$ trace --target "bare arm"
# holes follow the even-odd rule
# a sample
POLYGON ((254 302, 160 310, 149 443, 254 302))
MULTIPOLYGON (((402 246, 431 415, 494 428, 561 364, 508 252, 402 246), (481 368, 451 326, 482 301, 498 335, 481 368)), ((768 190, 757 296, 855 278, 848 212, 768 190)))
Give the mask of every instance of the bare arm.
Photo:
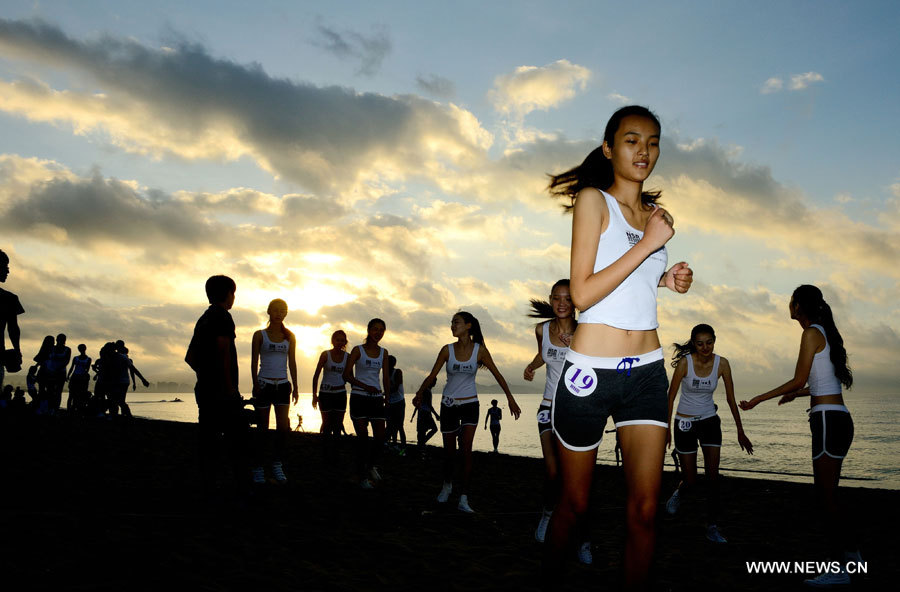
POLYGON ((312 405, 315 410, 318 404, 318 381, 320 373, 323 369, 329 355, 328 351, 324 351, 320 356, 312 379, 312 405))
POLYGON ((657 207, 646 222, 643 236, 635 245, 609 266, 595 273, 593 269, 596 258, 601 232, 609 216, 605 199, 600 192, 592 188, 585 188, 579 192, 574 207, 570 272, 570 287, 573 302, 578 309, 585 310, 608 295, 617 287, 650 255, 664 245, 674 234, 674 230, 664 217, 665 211, 657 207))
POLYGON ((260 351, 262 340, 262 333, 258 329, 253 335, 251 345, 251 366, 250 371, 251 377, 252 393, 255 397, 259 390, 258 383, 258 370, 260 351))
POLYGON ((223 377, 226 395, 239 395, 239 391, 236 379, 235 369, 232 366, 230 346, 231 344, 229 338, 220 335, 216 339, 216 355, 220 361, 223 369, 223 377))
POLYGON ((17 315, 11 315, 7 322, 7 327, 8 333, 12 347, 15 351, 20 352, 20 329, 18 324, 17 315))
POLYGON ((288 364, 292 383, 292 399, 294 404, 296 405, 299 399, 298 378, 298 373, 296 359, 296 335, 291 332, 289 344, 288 364))
POLYGON ((542 356, 543 324, 540 324, 535 327, 535 334, 537 342, 537 353, 534 358, 526 367, 523 376, 525 380, 530 381, 534 380, 535 371, 543 365, 544 363, 542 356))
POLYGON ((387 404, 391 391, 390 371, 389 371, 387 362, 389 357, 388 350, 383 349, 382 356, 382 371, 383 393, 385 404, 387 404))
POLYGON ((412 404, 418 408, 421 396, 425 389, 432 388, 436 384, 437 376, 443 366, 449 358, 449 346, 445 345, 441 349, 433 366, 432 370, 424 380, 422 384, 417 391, 412 404))
POLYGON ((727 402, 736 425, 738 441, 741 449, 752 455, 753 451, 753 447, 751 442, 744 432, 740 415, 735 399, 734 393, 734 389, 730 365, 727 359, 720 357, 719 371, 725 385, 727 402))
POLYGON ((817 329, 810 327, 805 329, 801 338, 801 344, 794 376, 791 380, 768 392, 754 397, 749 401, 740 401, 740 409, 749 410, 764 401, 783 395, 801 390, 807 383, 812 362, 817 348, 824 339, 817 329))
POLYGON ((685 377, 687 364, 686 360, 683 357, 678 363, 676 367, 669 387, 668 396, 667 432, 667 449, 671 446, 672 439, 671 430, 671 424, 674 407, 674 402, 683 379, 685 377))
POLYGON ((505 379, 499 371, 493 361, 489 351, 485 346, 479 348, 478 362, 483 364, 492 374, 507 397, 507 400, 510 407, 510 411, 516 420, 520 417, 521 411, 513 396, 510 391, 505 379))

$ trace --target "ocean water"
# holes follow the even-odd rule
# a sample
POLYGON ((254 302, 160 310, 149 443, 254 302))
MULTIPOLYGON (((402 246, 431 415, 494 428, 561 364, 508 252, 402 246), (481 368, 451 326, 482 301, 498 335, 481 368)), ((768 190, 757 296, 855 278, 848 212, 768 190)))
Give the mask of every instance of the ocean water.
MULTIPOLYGON (((811 444, 806 411, 809 399, 800 399, 779 408, 775 400, 764 403, 749 412, 742 412, 744 429, 754 446, 754 455, 748 455, 738 447, 732 416, 723 397, 718 401, 723 433, 721 468, 726 475, 805 482, 812 482, 811 444)), ((900 418, 900 396, 847 393, 845 401, 853 417, 855 429, 854 441, 843 466, 842 483, 846 486, 900 489, 900 436, 896 427, 900 418)), ((490 432, 483 429, 485 412, 491 398, 498 398, 503 414, 500 448, 501 453, 541 458, 535 416, 542 397, 538 394, 515 394, 523 413, 518 421, 512 419, 502 395, 481 395, 481 417, 473 448, 482 451, 492 451, 490 432)), ((132 393, 127 396, 133 413, 138 417, 196 423, 197 413, 193 393, 132 393), (178 397, 183 402, 171 402, 178 397)), ((311 394, 305 393, 291 411, 291 426, 296 427, 300 415, 303 431, 318 432, 322 417, 311 405, 311 394)), ((615 436, 611 433, 606 435, 598 450, 598 464, 615 464, 615 436)), ((415 442, 415 423, 410 423, 412 408, 408 395, 405 426, 408 441, 415 442)), ((353 429, 349 417, 345 415, 345 429, 352 435, 353 429)), ((429 444, 440 445, 440 436, 436 435, 429 444)), ((610 431, 613 427, 611 419, 605 427, 610 431)), ((672 459, 667 456, 666 464, 671 465, 672 459)), ((737 395, 738 400, 751 396, 737 395)), ((269 424, 274 427, 274 416, 269 424)))

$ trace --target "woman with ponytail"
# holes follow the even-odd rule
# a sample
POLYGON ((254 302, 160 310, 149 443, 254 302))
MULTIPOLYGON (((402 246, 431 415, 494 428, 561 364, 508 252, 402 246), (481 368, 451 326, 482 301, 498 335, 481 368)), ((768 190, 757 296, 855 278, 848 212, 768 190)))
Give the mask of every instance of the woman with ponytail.
MULTIPOLYGON (((552 286, 549 301, 531 300, 532 310, 528 316, 539 319, 548 319, 535 325, 535 334, 537 342, 537 354, 524 370, 524 379, 531 382, 535 376, 535 370, 543 365, 547 365, 544 393, 537 415, 538 431, 543 455, 545 472, 542 515, 534 535, 538 542, 544 542, 547 530, 557 499, 559 490, 557 440, 553 432, 550 420, 552 400, 569 345, 577 324, 569 288, 569 279, 561 279, 552 286)), ((587 564, 592 563, 591 545, 586 536, 579 546, 578 555, 580 561, 587 564)))
POLYGON ((286 328, 283 322, 288 313, 287 303, 279 298, 270 302, 267 309, 269 323, 265 329, 256 331, 252 337, 251 370, 254 405, 257 416, 255 446, 256 466, 253 470, 253 481, 258 484, 265 483, 264 463, 266 456, 270 407, 274 406, 276 421, 276 429, 271 467, 272 475, 277 482, 284 483, 286 478, 283 468, 283 455, 287 435, 290 431, 289 409, 292 400, 296 405, 298 398, 296 353, 296 336, 286 328), (288 378, 288 368, 290 372, 290 382, 288 378))
POLYGON ((626 106, 614 113, 606 125, 602 145, 592 152, 579 167, 550 178, 550 194, 568 198, 573 216, 570 270, 571 297, 575 307, 582 311, 554 395, 550 419, 559 442, 560 497, 548 528, 543 587, 550 589, 559 587, 558 576, 579 524, 586 518, 598 447, 609 415, 613 416, 623 456, 627 493, 626 507, 627 529, 624 557, 624 588, 645 589, 655 543, 655 519, 665 447, 668 385, 657 328, 657 289, 662 286, 682 294, 689 290, 693 273, 683 261, 668 269, 666 244, 674 234, 673 219, 658 203, 660 192, 644 190, 643 185, 655 167, 660 153, 660 122, 645 106, 626 106))
MULTIPOLYGON (((707 489, 707 517, 706 538, 712 542, 724 543, 728 541, 718 532, 717 519, 719 500, 719 466, 722 437, 721 422, 712 398, 719 379, 723 379, 728 404, 737 429, 738 442, 742 450, 752 455, 752 444, 745 434, 736 402, 730 365, 727 359, 714 353, 716 338, 713 328, 707 324, 699 324, 692 329, 690 340, 683 344, 673 343, 675 352, 671 364, 675 371, 669 388, 668 413, 670 426, 675 399, 680 387, 681 395, 675 416, 674 440, 683 474, 682 482, 666 503, 666 509, 669 514, 675 514, 686 495, 695 487, 697 475, 697 448, 702 448, 707 489)), ((667 447, 672 445, 672 429, 667 430, 667 447)))
POLYGON ((456 451, 457 439, 459 439, 462 465, 458 509, 463 512, 473 513, 468 497, 472 464, 472 446, 479 419, 479 406, 475 377, 478 368, 485 367, 490 371, 506 395, 511 415, 518 419, 521 412, 504 378, 497 368, 485 344, 479 321, 470 313, 461 311, 452 316, 450 330, 457 341, 442 347, 431 372, 422 383, 413 401, 414 406, 418 407, 424 392, 434 386, 441 368, 446 364, 447 381, 443 391, 440 416, 440 425, 443 438, 444 455, 443 470, 443 486, 436 500, 442 504, 448 501, 453 487, 452 482, 457 456, 456 451))
MULTIPOLYGON (((830 544, 836 560, 843 553, 844 561, 859 560, 859 555, 847 516, 838 499, 837 491, 843 460, 847 454, 853 438, 853 421, 842 397, 842 385, 849 389, 853 380, 842 338, 835 324, 830 306, 825 302, 820 288, 810 285, 801 285, 794 291, 789 306, 790 315, 803 329, 798 360, 793 378, 780 386, 739 404, 742 410, 749 410, 764 401, 780 396, 779 405, 787 403, 799 396, 810 396, 809 422, 812 435, 812 454, 815 485, 829 522, 835 527, 830 532, 830 544)), ((843 565, 840 572, 826 572, 805 583, 818 587, 849 584, 851 579, 843 565)))
POLYGON ((348 340, 346 334, 343 330, 335 330, 331 337, 332 350, 323 351, 320 355, 313 377, 312 388, 312 405, 314 409, 318 408, 322 417, 322 425, 321 432, 327 436, 327 445, 332 446, 336 438, 340 436, 347 405, 346 383, 343 376, 349 356, 346 351, 348 340), (324 375, 320 386, 318 381, 320 374, 324 375))

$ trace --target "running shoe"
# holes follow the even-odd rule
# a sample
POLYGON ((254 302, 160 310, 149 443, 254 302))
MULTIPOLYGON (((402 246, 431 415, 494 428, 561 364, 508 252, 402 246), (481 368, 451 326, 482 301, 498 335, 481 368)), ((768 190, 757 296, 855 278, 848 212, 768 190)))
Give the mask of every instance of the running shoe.
POLYGON ((366 490, 373 490, 374 486, 372 482, 368 479, 363 479, 360 485, 361 489, 366 490))
POLYGON ((666 510, 669 515, 675 515, 679 508, 681 502, 680 497, 680 489, 676 489, 675 491, 666 503, 666 510))
POLYGON ((252 480, 254 484, 265 484, 265 472, 263 467, 259 466, 252 469, 252 480))
POLYGON ((458 506, 458 510, 462 511, 462 512, 471 514, 476 512, 469 506, 467 495, 460 495, 458 506))
POLYGON ((369 479, 374 482, 382 481, 382 477, 376 466, 372 466, 369 471, 369 479))
POLYGON ((447 502, 452 491, 452 483, 446 482, 443 485, 441 490, 437 497, 437 503, 445 503, 447 502))
POLYGON ((593 561, 592 553, 591 548, 591 544, 589 541, 585 541, 579 548, 577 553, 577 557, 579 562, 585 565, 591 565, 593 561))
POLYGON ((719 532, 716 525, 708 525, 706 533, 706 538, 712 542, 717 543, 727 543, 727 541, 719 532))
POLYGON ((283 466, 281 462, 276 462, 272 464, 272 472, 273 476, 278 483, 286 483, 287 479, 285 474, 283 470, 283 466))
POLYGON ((542 512, 542 516, 535 532, 535 538, 538 542, 543 543, 545 539, 546 533, 552 513, 545 510, 542 512))
POLYGON ((847 586, 851 584, 850 576, 846 570, 842 567, 840 571, 832 573, 830 572, 823 573, 815 578, 804 580, 804 584, 808 587, 815 588, 829 588, 841 586, 847 586))

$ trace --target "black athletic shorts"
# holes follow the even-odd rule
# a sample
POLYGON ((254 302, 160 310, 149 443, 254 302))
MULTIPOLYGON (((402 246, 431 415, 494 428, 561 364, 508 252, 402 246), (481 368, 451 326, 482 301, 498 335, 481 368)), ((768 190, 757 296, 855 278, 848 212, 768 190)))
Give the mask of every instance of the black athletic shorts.
POLYGON ((290 400, 292 389, 290 381, 284 381, 277 384, 260 380, 259 385, 260 387, 255 397, 254 407, 258 409, 266 408, 271 406, 290 405, 290 400))
POLYGON ((717 414, 703 419, 682 418, 675 415, 674 424, 675 429, 673 437, 676 452, 680 454, 696 454, 698 446, 707 447, 721 447, 722 441, 721 420, 717 414))
POLYGON ((652 352, 623 358, 589 357, 569 349, 559 380, 551 414, 553 428, 562 444, 573 451, 585 451, 597 448, 601 442, 608 417, 612 415, 616 427, 645 424, 667 427, 668 404, 668 383, 661 348, 652 352))
POLYGON ((849 412, 843 405, 832 405, 824 404, 813 406, 809 412, 809 421, 812 438, 812 456, 814 460, 819 458, 824 454, 837 459, 843 459, 847 454, 853 439, 854 429, 852 418, 849 412))
POLYGON ((386 417, 384 396, 380 394, 371 396, 351 393, 349 401, 350 417, 354 420, 362 419, 367 420, 378 420, 385 421, 386 417))
POLYGON ((448 406, 442 403, 440 414, 440 427, 443 434, 457 433, 461 426, 472 425, 478 426, 479 414, 479 401, 457 405, 448 406))
POLYGON ((537 414, 537 421, 538 433, 540 435, 547 431, 552 431, 551 416, 551 406, 544 401, 539 407, 537 414))
POLYGON ((347 395, 346 390, 340 391, 320 391, 318 395, 318 407, 320 412, 324 412, 339 411, 344 412, 347 408, 347 395))

